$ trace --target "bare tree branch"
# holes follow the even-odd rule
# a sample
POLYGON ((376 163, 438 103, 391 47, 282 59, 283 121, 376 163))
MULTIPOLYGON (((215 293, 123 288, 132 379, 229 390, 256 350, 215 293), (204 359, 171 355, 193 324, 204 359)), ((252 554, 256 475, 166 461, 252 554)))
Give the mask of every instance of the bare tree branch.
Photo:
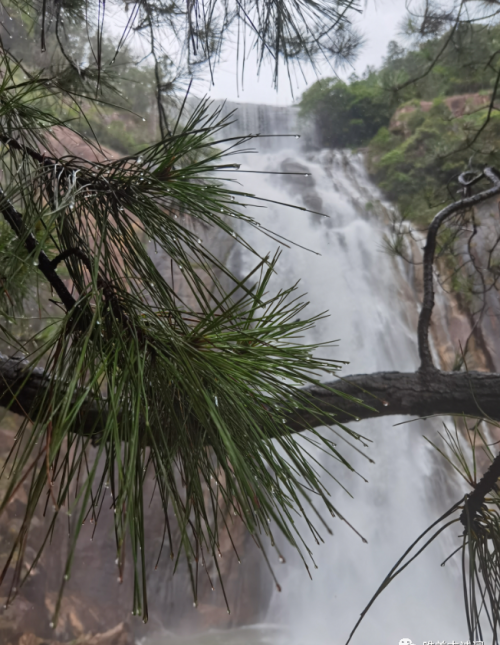
MULTIPOLYGON (((402 373, 398 372, 382 372, 349 376, 344 379, 326 385, 336 390, 337 394, 328 389, 315 387, 306 390, 314 403, 325 415, 334 414, 338 423, 346 423, 350 421, 396 415, 427 417, 435 415, 462 415, 484 417, 500 420, 500 374, 479 372, 442 372, 437 369, 429 372, 402 373), (341 393, 357 399, 357 400, 342 398, 341 393)), ((297 416, 288 420, 288 426, 296 432, 312 426, 320 423, 297 412, 297 416)))
MULTIPOLYGON (((500 420, 500 374, 472 372, 443 372, 433 370, 426 373, 383 372, 350 376, 327 384, 323 387, 311 387, 304 390, 319 411, 316 415, 305 415, 299 411, 287 419, 286 428, 295 432, 330 422, 332 413, 338 423, 346 423, 357 420, 397 415, 424 417, 435 415, 461 415, 480 416, 500 420)), ((26 361, 11 358, 0 354, 0 405, 26 417, 36 411, 36 400, 49 386, 50 379, 43 369, 30 367, 26 361)), ((81 434, 99 434, 99 423, 104 423, 106 415, 103 406, 99 409, 95 402, 82 410, 81 426, 73 430, 81 434)))
MULTIPOLYGON (((50 376, 43 368, 30 366, 28 362, 20 358, 13 358, 0 354, 0 406, 20 415, 31 419, 36 416, 38 402, 43 395, 50 386, 50 376)), ((87 406, 78 419, 78 426, 72 430, 80 435, 95 435, 99 434, 98 424, 105 422, 97 405, 95 401, 87 406)))
MULTIPOLYGON (((500 193, 500 178, 492 168, 485 168, 482 174, 489 179, 493 186, 488 189, 474 195, 468 196, 445 207, 435 216, 428 230, 423 262, 424 268, 423 282, 424 290, 423 301, 418 323, 418 346, 421 363, 420 370, 425 371, 438 369, 433 365, 429 342, 429 329, 434 302, 433 272, 437 235, 442 224, 449 218, 459 212, 472 207, 500 193)), ((466 190, 480 178, 475 177, 467 182, 461 180, 466 190)))

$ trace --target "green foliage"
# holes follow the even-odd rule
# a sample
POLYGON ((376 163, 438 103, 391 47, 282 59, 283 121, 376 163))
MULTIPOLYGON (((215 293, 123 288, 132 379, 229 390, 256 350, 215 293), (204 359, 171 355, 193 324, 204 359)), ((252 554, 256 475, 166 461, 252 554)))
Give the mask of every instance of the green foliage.
POLYGON ((322 145, 339 148, 364 145, 374 136, 380 127, 387 124, 393 111, 391 97, 379 87, 375 74, 363 80, 353 80, 348 84, 333 78, 319 80, 303 94, 300 104, 300 112, 302 116, 313 116, 317 127, 317 133, 322 145))
POLYGON ((491 20, 488 24, 479 26, 469 23, 458 25, 451 38, 449 29, 442 35, 423 40, 418 39, 415 45, 405 49, 395 42, 389 43, 387 55, 380 70, 376 73, 381 86, 395 95, 395 100, 400 104, 412 99, 428 101, 440 96, 448 96, 473 93, 489 89, 493 86, 496 76, 496 69, 488 63, 500 46, 500 26, 491 20), (441 55, 435 64, 431 66, 441 51, 441 55))
POLYGON ((90 139, 98 141, 100 145, 121 154, 128 155, 136 153, 145 148, 147 144, 152 142, 157 132, 156 123, 151 123, 155 113, 151 109, 138 113, 142 116, 137 116, 133 113, 104 106, 100 107, 89 106, 84 116, 79 116, 74 125, 78 132, 90 139), (142 117, 143 113, 147 117, 142 117))
MULTIPOLYGON (((72 66, 64 67, 65 59, 57 47, 57 41, 52 33, 47 38, 47 52, 42 58, 51 60, 44 75, 56 74, 59 92, 56 101, 54 95, 47 95, 42 103, 43 108, 58 118, 71 122, 74 129, 89 139, 97 140, 99 144, 122 154, 133 154, 158 138, 157 111, 155 93, 155 75, 153 67, 147 61, 141 65, 128 47, 122 47, 117 54, 110 38, 103 38, 100 43, 102 66, 99 72, 100 86, 97 103, 94 98, 97 70, 85 68, 80 75, 72 66), (88 94, 87 98, 79 102, 60 101, 61 94, 68 91, 79 95, 83 92, 88 94)), ((22 15, 12 22, 12 34, 11 51, 22 59, 26 69, 32 73, 38 69, 36 30, 29 30, 21 19, 22 15)), ((68 42, 66 55, 81 65, 88 56, 89 42, 81 30, 75 30, 68 42)), ((97 48, 98 34, 93 33, 89 40, 93 50, 97 48)), ((18 72, 19 82, 27 77, 18 72)))
MULTIPOLYGON (((106 85, 101 88, 99 103, 86 101, 83 110, 70 110, 66 112, 66 118, 74 118, 73 127, 86 137, 97 140, 102 145, 122 154, 134 154, 158 138, 157 111, 155 96, 155 78, 153 66, 145 63, 139 65, 129 49, 123 47, 117 55, 113 48, 111 41, 104 39, 102 43, 102 55, 105 65, 103 76, 106 80, 106 85)), ((84 49, 84 43, 78 43, 78 49, 84 49)))
POLYGON ((500 119, 495 113, 474 146, 468 146, 468 140, 482 125, 485 115, 484 110, 455 118, 442 100, 436 99, 429 111, 425 111, 418 105, 408 104, 412 112, 398 116, 398 126, 392 132, 385 128, 381 129, 369 144, 367 157, 370 171, 386 195, 397 204, 404 215, 419 224, 425 225, 435 213, 437 207, 451 199, 449 184, 467 167, 472 155, 475 166, 493 165, 498 166, 500 159, 498 144, 500 140, 500 119))

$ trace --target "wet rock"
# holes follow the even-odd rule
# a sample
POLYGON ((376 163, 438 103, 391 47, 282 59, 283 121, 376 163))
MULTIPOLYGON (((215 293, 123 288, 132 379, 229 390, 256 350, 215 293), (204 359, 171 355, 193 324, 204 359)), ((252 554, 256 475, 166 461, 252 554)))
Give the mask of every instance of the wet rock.
POLYGON ((315 188, 316 182, 308 167, 287 157, 280 165, 280 171, 284 173, 280 179, 289 185, 294 194, 299 194, 304 205, 307 209, 317 212, 321 212, 323 207, 323 202, 315 188))
MULTIPOLYGON (((134 639, 130 628, 124 623, 120 623, 113 628, 103 633, 95 634, 86 634, 79 637, 75 640, 71 640, 71 645, 134 645, 134 639)), ((66 645, 65 642, 57 640, 49 640, 39 637, 32 633, 28 633, 21 636, 18 641, 17 645, 66 645)))

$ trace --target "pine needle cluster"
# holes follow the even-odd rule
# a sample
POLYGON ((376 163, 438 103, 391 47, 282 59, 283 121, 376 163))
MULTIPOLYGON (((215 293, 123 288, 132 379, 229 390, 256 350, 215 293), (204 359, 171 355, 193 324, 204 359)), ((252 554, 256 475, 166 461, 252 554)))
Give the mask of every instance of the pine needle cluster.
MULTIPOLYGON (((296 295, 297 284, 273 295, 269 286, 279 256, 260 258, 234 228, 237 222, 258 226, 248 212, 254 196, 236 188, 233 157, 252 137, 226 138, 223 128, 232 120, 203 100, 188 117, 184 112, 163 139, 137 155, 91 163, 71 152, 59 157, 53 149, 63 130, 72 128, 45 106, 61 91, 41 75, 18 81, 23 70, 4 49, 0 90, 0 211, 3 217, 2 235, 7 238, 2 256, 2 315, 13 322, 40 278, 46 287, 38 289, 40 312, 49 299, 61 311, 29 339, 31 350, 4 323, 0 328, 4 339, 26 358, 26 375, 37 366, 45 367, 45 382, 21 426, 2 474, 8 479, 0 513, 22 486, 28 491, 25 514, 0 577, 9 587, 7 604, 11 602, 41 556, 61 516, 67 517, 70 545, 54 619, 55 624, 66 579, 70 576, 76 544, 86 518, 97 524, 103 512, 113 512, 119 577, 123 576, 125 552, 132 554, 134 612, 147 620, 147 568, 148 536, 144 519, 146 480, 152 478, 164 512, 164 549, 176 563, 186 557, 191 569, 196 602, 197 574, 210 558, 217 566, 221 531, 232 531, 223 518, 227 511, 244 524, 259 543, 280 533, 305 556, 309 551, 295 521, 303 516, 315 540, 321 539, 313 520, 328 528, 316 506, 338 515, 320 478, 321 467, 297 441, 287 421, 302 414, 312 420, 309 443, 334 456, 344 467, 351 468, 332 442, 313 428, 326 418, 300 389, 338 371, 341 363, 316 357, 322 346, 304 344, 302 336, 322 315, 303 317, 304 304, 296 295), (243 281, 229 271, 181 219, 178 214, 223 230, 257 258, 257 267, 243 281), (181 271, 196 305, 181 301, 172 284, 156 268, 144 240, 148 240, 181 271), (43 507, 48 528, 34 561, 26 563, 26 550, 35 515, 43 507), (234 287, 225 291, 216 275, 225 275, 234 287), (209 290, 198 269, 211 276, 215 288, 209 290)), ((346 428, 342 429, 356 440, 359 435, 346 428)))

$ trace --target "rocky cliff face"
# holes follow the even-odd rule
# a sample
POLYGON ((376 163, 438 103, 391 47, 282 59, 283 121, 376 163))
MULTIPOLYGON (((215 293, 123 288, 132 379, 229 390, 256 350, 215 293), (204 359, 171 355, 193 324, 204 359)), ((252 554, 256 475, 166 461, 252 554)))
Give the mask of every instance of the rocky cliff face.
MULTIPOLYGON (((484 302, 478 297, 460 295, 451 290, 450 282, 451 274, 450 269, 438 261, 435 276, 435 303, 430 326, 431 341, 435 364, 443 370, 448 371, 465 367, 461 362, 465 350, 466 369, 470 370, 500 372, 500 296, 494 285, 485 293, 484 302)), ((469 247, 465 241, 456 247, 458 262, 470 265, 472 274, 477 278, 477 270, 486 272, 490 256, 489 252, 500 231, 500 224, 497 213, 499 206, 499 198, 494 198, 476 208, 476 219, 477 231, 469 247), (471 262, 471 253, 474 260, 474 267, 471 262)), ((403 270, 407 277, 407 298, 411 306, 407 309, 415 325, 418 317, 418 308, 414 306, 421 301, 423 291, 421 263, 423 257, 422 250, 425 243, 424 234, 411 240, 406 253, 411 262, 406 263, 401 260, 403 270)))
MULTIPOLYGON (((490 102, 491 98, 486 94, 476 93, 470 94, 455 95, 443 98, 442 100, 449 110, 453 117, 460 117, 474 112, 486 107, 490 102)), ((400 133, 406 136, 409 134, 408 127, 408 117, 416 111, 420 109, 424 112, 429 112, 434 104, 432 101, 417 101, 415 100, 397 109, 390 121, 389 128, 393 133, 400 133)))
MULTIPOLYGON (((457 262, 465 267, 465 275, 470 278, 471 292, 459 295, 450 291, 450 270, 443 266, 437 265, 439 282, 436 286, 436 305, 432 316, 431 333, 437 358, 442 370, 454 370, 460 365, 464 351, 467 370, 500 372, 500 295, 498 291, 498 275, 494 263, 496 241, 500 234, 500 200, 496 197, 479 205, 475 210, 475 233, 472 229, 466 237, 462 236, 456 246, 457 262), (485 291, 484 296, 477 295, 484 285, 485 291)), ((416 293, 421 295, 420 273, 417 269, 412 278, 416 293)), ((421 258, 421 250, 416 244, 414 247, 415 259, 421 258)))

